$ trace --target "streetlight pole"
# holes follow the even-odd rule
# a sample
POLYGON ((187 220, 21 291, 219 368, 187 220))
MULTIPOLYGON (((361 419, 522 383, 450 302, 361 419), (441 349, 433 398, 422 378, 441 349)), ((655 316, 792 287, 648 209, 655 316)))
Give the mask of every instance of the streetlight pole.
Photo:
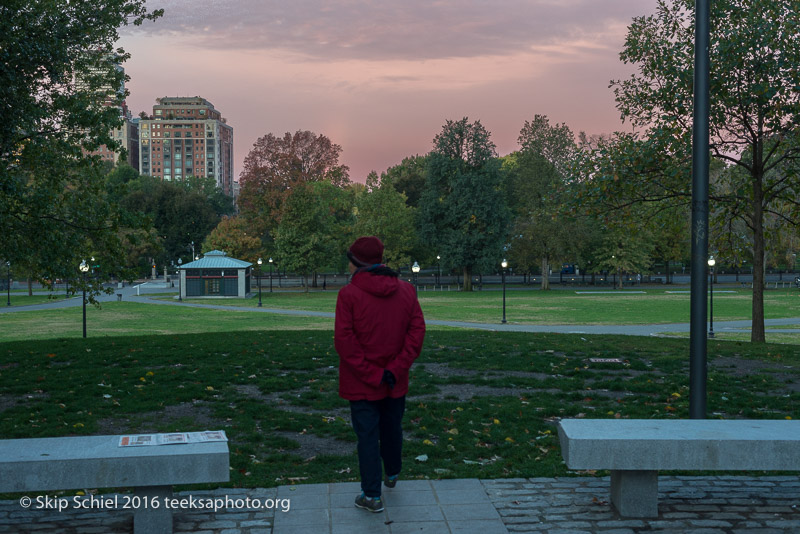
POLYGON ((85 262, 87 261, 83 260, 79 266, 80 271, 82 272, 83 284, 83 338, 87 338, 86 317, 86 274, 89 270, 90 266, 85 262))
POLYGON ((508 263, 506 259, 504 258, 501 263, 502 271, 502 277, 503 299, 503 303, 502 312, 503 314, 501 323, 506 324, 506 293, 505 274, 508 263))
POLYGON ((273 267, 273 259, 271 256, 268 261, 270 265, 270 293, 274 292, 273 291, 272 285, 273 267))
POLYGON ((713 279, 715 262, 715 258, 711 255, 708 260, 710 284, 709 285, 710 293, 709 310, 710 324, 710 328, 708 334, 708 338, 714 338, 713 321, 713 279))
POLYGON ((412 266, 412 271, 414 274, 414 280, 415 294, 418 294, 417 279, 420 268, 419 264, 415 261, 413 265, 412 266))
POLYGON ((178 267, 179 289, 179 301, 182 302, 182 269, 181 271, 182 260, 180 257, 178 260, 178 267))
POLYGON ((7 269, 7 306, 11 306, 10 299, 10 261, 6 261, 7 269))
POLYGON ((441 285, 440 279, 441 277, 441 271, 440 262, 441 258, 440 255, 437 255, 437 285, 441 285))
POLYGON ((261 271, 261 267, 263 262, 262 258, 259 257, 257 261, 258 266, 258 282, 259 298, 258 307, 262 307, 261 285, 260 283, 261 271))

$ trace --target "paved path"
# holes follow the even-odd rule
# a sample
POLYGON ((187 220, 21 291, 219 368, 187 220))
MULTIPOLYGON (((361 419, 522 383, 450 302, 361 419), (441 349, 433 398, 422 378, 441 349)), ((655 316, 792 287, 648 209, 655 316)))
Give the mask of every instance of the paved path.
MULTIPOLYGON (((263 489, 224 489, 178 493, 174 496, 185 501, 208 502, 213 499, 228 506, 217 511, 183 509, 174 513, 174 531, 201 534, 362 534, 391 534, 424 533, 439 534, 572 533, 636 534, 648 532, 706 534, 756 534, 795 533, 800 531, 800 480, 795 476, 767 477, 713 476, 662 476, 659 480, 659 517, 655 519, 622 519, 609 505, 609 479, 588 477, 480 480, 474 479, 400 481, 396 488, 384 490, 385 512, 375 514, 354 508, 353 501, 358 491, 358 483, 315 484, 263 489), (270 507, 263 509, 254 507, 255 500, 270 507)), ((132 511, 119 509, 83 510, 71 506, 64 510, 22 509, 18 501, 0 501, 0 533, 63 534, 132 533, 132 511)))

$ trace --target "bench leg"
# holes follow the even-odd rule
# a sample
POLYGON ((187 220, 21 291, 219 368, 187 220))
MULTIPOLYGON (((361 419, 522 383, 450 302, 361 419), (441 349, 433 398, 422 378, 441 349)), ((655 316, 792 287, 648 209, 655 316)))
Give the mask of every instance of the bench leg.
POLYGON ((622 517, 653 518, 658 516, 658 471, 626 470, 616 470, 611 472, 611 502, 622 517))
POLYGON ((149 486, 147 487, 136 487, 134 492, 141 500, 141 504, 134 512, 134 534, 172 534, 173 531, 172 510, 166 507, 163 499, 172 497, 172 486, 149 486), (154 502, 158 502, 157 508, 150 504, 154 502))

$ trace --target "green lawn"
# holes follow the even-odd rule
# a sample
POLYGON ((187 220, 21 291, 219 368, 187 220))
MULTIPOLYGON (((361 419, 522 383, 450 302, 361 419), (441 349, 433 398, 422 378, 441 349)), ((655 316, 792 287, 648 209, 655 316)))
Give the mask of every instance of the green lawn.
MULTIPOLYGON (((14 293, 13 290, 10 296, 11 307, 25 306, 45 303, 65 299, 65 293, 52 293, 49 295, 28 295, 27 291, 14 293)), ((7 306, 8 300, 8 295, 5 293, 0 293, 0 306, 7 306)), ((72 296, 68 298, 81 298, 79 297, 72 296)))
MULTIPOLYGON (((337 396, 337 359, 330 330, 259 330, 247 332, 219 332, 8 342, 0 343, 0 435, 7 438, 224 429, 230 438, 232 486, 267 487, 294 482, 320 482, 357 480, 358 470, 353 433, 348 423, 348 404, 337 396)), ((405 421, 406 435, 404 478, 495 477, 547 477, 568 475, 560 455, 555 422, 562 417, 688 418, 688 349, 685 340, 603 336, 521 334, 466 331, 431 331, 414 368, 405 421), (620 363, 593 363, 591 358, 620 358, 620 363), (429 458, 424 462, 414 460, 423 454, 429 458)), ((708 417, 784 419, 800 417, 800 351, 795 347, 709 341, 708 417)))
MULTIPOLYGON (((333 330, 333 319, 295 317, 270 314, 258 314, 242 311, 215 310, 128 302, 106 302, 99 308, 87 306, 87 337, 130 336, 156 334, 175 334, 221 332, 244 332, 268 330, 319 329, 333 330)), ((0 315, 0 341, 34 339, 49 339, 82 337, 82 307, 36 311, 22 311, 0 315)))
MULTIPOLYGON (((611 289, 574 291, 569 290, 535 291, 514 289, 507 291, 506 313, 508 322, 520 324, 596 324, 642 324, 689 323, 690 297, 689 293, 671 293, 662 289, 644 289, 644 294, 630 290, 616 291, 611 289)), ((419 299, 425 316, 430 319, 475 322, 496 322, 502 314, 502 291, 487 290, 470 293, 454 292, 419 292, 419 299)), ((271 308, 334 312, 337 291, 320 292, 282 292, 262 293, 262 307, 271 308)), ((719 321, 736 320, 747 320, 751 319, 752 291, 748 289, 731 289, 722 287, 714 295, 714 319, 719 321)), ((767 318, 800 317, 800 293, 795 289, 768 290, 765 294, 765 314, 767 318)), ((191 302, 253 307, 258 305, 258 295, 246 300, 190 299, 191 302)))
MULTIPOLYGON (((296 317, 236 310, 242 307, 256 307, 258 298, 245 299, 191 299, 186 302, 228 306, 231 310, 217 310, 126 302, 106 302, 101 308, 87 307, 88 337, 158 333, 167 334, 294 329, 332 329, 333 320, 328 318, 296 317)), ((512 324, 633 324, 678 323, 689 321, 689 294, 647 290, 646 294, 613 291, 593 294, 580 294, 573 291, 559 290, 546 292, 536 291, 509 291, 507 295, 507 321, 512 324)), ((471 293, 443 292, 420 292, 420 301, 427 319, 495 323, 500 320, 502 294, 496 290, 471 293)), ((0 340, 78 337, 82 335, 81 308, 40 311, 21 311, 3 315, 0 321, 0 340)), ((336 291, 306 293, 300 292, 273 293, 262 297, 263 308, 335 312, 336 291)), ((747 290, 738 290, 734 293, 716 293, 714 300, 714 321, 750 319, 751 293, 747 290)), ((800 317, 800 293, 795 290, 770 290, 764 297, 767 318, 800 317)), ((800 344, 800 333, 768 333, 768 341, 800 344)), ((743 340, 750 334, 726 333, 721 338, 743 340)), ((157 297, 172 300, 170 296, 157 297)))

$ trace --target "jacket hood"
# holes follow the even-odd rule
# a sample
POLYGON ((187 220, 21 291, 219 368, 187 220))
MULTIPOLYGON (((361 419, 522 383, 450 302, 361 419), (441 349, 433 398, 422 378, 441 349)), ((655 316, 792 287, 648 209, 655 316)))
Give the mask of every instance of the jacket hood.
POLYGON ((393 276, 381 276, 365 271, 361 271, 353 275, 350 283, 370 294, 379 297, 387 297, 392 295, 398 290, 400 283, 398 278, 393 276))

